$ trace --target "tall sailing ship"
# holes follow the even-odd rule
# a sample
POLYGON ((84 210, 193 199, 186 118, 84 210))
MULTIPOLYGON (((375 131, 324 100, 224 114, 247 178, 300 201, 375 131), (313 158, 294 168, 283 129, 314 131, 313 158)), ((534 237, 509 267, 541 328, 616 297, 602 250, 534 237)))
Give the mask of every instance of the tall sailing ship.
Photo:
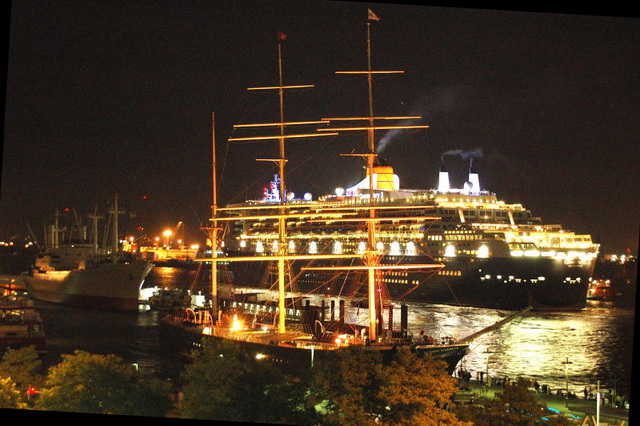
MULTIPOLYGON (((230 141, 248 142, 269 141, 278 143, 278 157, 258 160, 272 162, 278 167, 277 179, 266 199, 218 208, 216 190, 215 124, 213 131, 213 188, 212 223, 208 230, 212 244, 212 257, 195 260, 212 263, 217 271, 223 264, 236 273, 236 285, 249 285, 240 271, 247 270, 246 278, 258 277, 261 266, 266 265, 277 293, 278 306, 273 311, 264 309, 246 316, 238 304, 233 311, 217 295, 217 274, 211 274, 212 304, 211 317, 197 322, 193 311, 191 321, 203 324, 202 333, 213 338, 238 342, 261 357, 268 355, 288 364, 307 363, 332 351, 355 345, 363 346, 368 350, 389 354, 404 346, 421 355, 426 354, 446 362, 448 371, 452 371, 468 351, 469 343, 465 341, 457 342, 448 339, 440 344, 424 339, 417 340, 407 333, 405 309, 400 330, 395 329, 391 320, 385 325, 382 314, 389 301, 382 292, 384 275, 395 271, 436 271, 444 266, 437 261, 405 263, 400 259, 384 262, 377 245, 379 227, 390 218, 382 213, 387 209, 379 200, 374 185, 370 184, 360 204, 354 205, 325 201, 296 200, 289 196, 285 182, 286 158, 285 143, 292 139, 338 136, 339 131, 291 132, 287 129, 329 125, 331 120, 289 122, 284 117, 284 90, 314 87, 310 85, 284 85, 282 75, 282 37, 278 39, 278 85, 252 88, 248 90, 273 90, 278 93, 280 120, 274 123, 236 125, 235 129, 272 128, 274 134, 266 136, 233 137, 230 141), (324 316, 306 306, 304 319, 295 325, 287 321, 287 311, 302 298, 295 292, 301 277, 292 273, 297 270, 304 274, 357 275, 365 276, 367 321, 365 325, 327 322, 324 316), (302 224, 310 236, 329 232, 335 219, 340 219, 361 238, 362 250, 342 251, 311 250, 313 241, 304 238, 297 225, 302 224), (220 238, 227 224, 234 229, 229 238, 220 238), (251 228, 255 230, 251 238, 243 238, 251 228)), ((371 70, 370 25, 367 21, 368 70, 348 72, 367 76, 370 112, 368 116, 355 119, 363 123, 359 128, 366 131, 367 149, 358 155, 365 159, 372 184, 377 154, 375 150, 375 118, 372 108, 372 76, 391 72, 371 70)), ((428 220, 418 211, 416 215, 402 220, 412 223, 428 220)), ((427 128, 422 125, 410 126, 384 126, 384 128, 427 128)), ((383 117, 384 120, 416 119, 420 117, 383 117)))
POLYGON ((116 195, 111 216, 112 243, 99 242, 98 220, 102 218, 95 213, 91 216, 93 220, 92 233, 88 239, 87 230, 76 215, 76 225, 70 227, 67 238, 61 238, 64 228, 60 228, 57 211, 54 224, 47 226, 47 241, 44 249, 37 257, 33 269, 22 277, 30 298, 47 302, 90 308, 109 309, 125 311, 137 311, 140 298, 140 291, 145 279, 154 266, 152 263, 134 258, 130 253, 124 253, 120 250, 118 234, 118 214, 120 214, 116 195))

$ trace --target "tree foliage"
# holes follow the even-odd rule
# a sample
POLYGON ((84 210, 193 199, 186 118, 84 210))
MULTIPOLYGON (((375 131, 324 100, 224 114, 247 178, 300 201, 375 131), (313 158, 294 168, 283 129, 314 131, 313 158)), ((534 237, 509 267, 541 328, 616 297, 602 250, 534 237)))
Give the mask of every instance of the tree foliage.
POLYGON ((529 390, 528 382, 522 378, 518 378, 518 380, 505 387, 503 392, 497 393, 494 398, 486 400, 482 407, 459 407, 456 411, 459 417, 470 420, 477 426, 490 426, 498 424, 505 425, 520 425, 524 426, 541 424, 550 425, 568 425, 568 420, 561 418, 553 418, 543 422, 543 417, 548 414, 545 405, 538 402, 537 395, 529 390))
POLYGON ((23 401, 22 393, 18 390, 16 385, 14 381, 9 377, 4 377, 0 376, 0 409, 22 409, 27 408, 27 404, 23 401))
POLYGON ((382 383, 379 393, 379 399, 385 401, 387 410, 382 413, 381 420, 386 424, 423 424, 434 423, 440 425, 462 424, 453 413, 445 408, 449 408, 451 397, 457 391, 456 380, 446 373, 446 364, 442 361, 435 361, 429 356, 422 358, 407 350, 400 350, 390 364, 383 366, 381 371, 382 383))
POLYGON ((314 368, 309 401, 322 413, 322 423, 333 424, 462 424, 453 413, 445 409, 453 394, 456 390, 455 379, 448 375, 443 363, 434 361, 431 357, 419 357, 409 350, 399 350, 392 358, 390 362, 383 362, 379 354, 359 347, 347 350, 336 351, 326 359, 318 362, 314 368))
POLYGON ((383 362, 380 354, 372 352, 366 352, 361 348, 356 347, 343 351, 335 351, 326 355, 326 358, 317 361, 313 368, 310 389, 309 403, 319 410, 324 424, 357 424, 361 425, 372 424, 377 416, 384 408, 383 401, 378 399, 381 378, 377 372, 377 366, 383 362))
POLYGON ((300 410, 299 396, 302 392, 299 384, 288 380, 279 370, 262 360, 258 360, 233 342, 204 339, 201 349, 193 352, 193 363, 187 366, 184 374, 185 382, 183 389, 184 394, 181 405, 181 415, 186 418, 241 422, 269 423, 282 422, 295 422, 294 418, 305 419, 304 410, 300 410))
POLYGON ((76 350, 73 355, 65 354, 61 363, 50 368, 46 380, 45 387, 39 396, 36 407, 44 410, 105 414, 115 414, 149 416, 164 416, 172 407, 169 384, 156 380, 143 380, 135 368, 115 355, 98 355, 76 350))
POLYGON ((42 362, 38 357, 38 353, 33 346, 23 348, 7 350, 0 361, 0 377, 11 377, 17 389, 25 394, 30 386, 34 386, 38 388, 44 383, 44 377, 42 373, 43 368, 42 362))

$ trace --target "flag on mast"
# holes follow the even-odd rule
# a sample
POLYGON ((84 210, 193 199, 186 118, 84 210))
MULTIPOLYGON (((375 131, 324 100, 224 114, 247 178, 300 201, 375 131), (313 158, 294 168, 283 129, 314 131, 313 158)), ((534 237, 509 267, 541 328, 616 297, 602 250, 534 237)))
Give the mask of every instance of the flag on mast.
POLYGON ((370 9, 368 9, 368 20, 378 21, 381 19, 370 9))
POLYGON ((278 41, 285 41, 287 36, 285 33, 279 32, 277 34, 278 41))

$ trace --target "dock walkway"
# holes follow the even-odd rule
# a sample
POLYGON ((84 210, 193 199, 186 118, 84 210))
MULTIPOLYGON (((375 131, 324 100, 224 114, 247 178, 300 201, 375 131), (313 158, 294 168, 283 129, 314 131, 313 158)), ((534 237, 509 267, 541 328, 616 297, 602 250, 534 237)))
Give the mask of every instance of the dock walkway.
MULTIPOLYGON (((539 403, 556 410, 562 415, 566 417, 571 417, 577 420, 581 424, 595 424, 583 422, 588 417, 595 420, 597 412, 595 399, 571 398, 566 399, 564 395, 560 395, 538 391, 537 395, 539 403)), ((600 426, 607 425, 629 425, 629 409, 612 407, 601 404, 600 409, 600 426)), ((504 392, 504 387, 499 385, 492 385, 487 387, 485 383, 474 380, 470 380, 468 387, 469 391, 473 394, 474 402, 481 404, 483 399, 487 399, 494 398, 496 394, 504 392)), ((531 392, 536 392, 532 387, 531 392)))

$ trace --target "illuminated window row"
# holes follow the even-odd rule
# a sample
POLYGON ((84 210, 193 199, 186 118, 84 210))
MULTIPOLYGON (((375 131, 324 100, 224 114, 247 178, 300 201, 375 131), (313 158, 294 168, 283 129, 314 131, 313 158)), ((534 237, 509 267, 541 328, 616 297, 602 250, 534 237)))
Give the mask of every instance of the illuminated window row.
POLYGON ((462 272, 458 270, 439 270, 438 273, 438 275, 445 276, 461 276, 462 274, 462 272))
POLYGON ((457 250, 453 244, 450 244, 445 247, 444 256, 447 257, 455 257, 459 254, 463 254, 480 258, 487 258, 491 255, 489 249, 486 245, 482 245, 476 250, 457 250))
POLYGON ((545 281, 547 277, 541 276, 534 278, 521 278, 511 275, 507 277, 503 277, 502 275, 497 275, 493 276, 489 274, 487 274, 479 278, 481 281, 485 281, 494 280, 502 281, 505 283, 510 282, 521 283, 525 283, 529 282, 534 284, 545 281))
POLYGON ((467 241, 474 240, 480 240, 484 239, 484 235, 474 234, 469 235, 467 234, 460 235, 456 234, 445 234, 446 239, 449 240, 467 241))
MULTIPOLYGON (((417 255, 417 250, 414 242, 410 241, 402 245, 397 240, 386 246, 382 241, 379 241, 376 246, 377 251, 383 254, 388 247, 389 255, 417 255)), ((353 251, 354 248, 358 254, 364 254, 366 250, 367 246, 365 242, 361 241, 357 243, 351 242, 344 243, 339 240, 335 240, 332 246, 332 252, 335 254, 341 254, 347 251, 353 251)), ((319 251, 318 242, 314 241, 310 241, 307 250, 309 254, 317 254, 319 251)), ((265 253, 265 244, 261 241, 255 241, 255 253, 265 253)), ((295 242, 290 240, 288 244, 288 249, 290 253, 295 253, 297 249, 295 242)), ((274 240, 271 244, 271 252, 278 252, 278 241, 274 240)), ((240 240, 239 244, 241 248, 246 248, 247 244, 245 240, 240 240)))

